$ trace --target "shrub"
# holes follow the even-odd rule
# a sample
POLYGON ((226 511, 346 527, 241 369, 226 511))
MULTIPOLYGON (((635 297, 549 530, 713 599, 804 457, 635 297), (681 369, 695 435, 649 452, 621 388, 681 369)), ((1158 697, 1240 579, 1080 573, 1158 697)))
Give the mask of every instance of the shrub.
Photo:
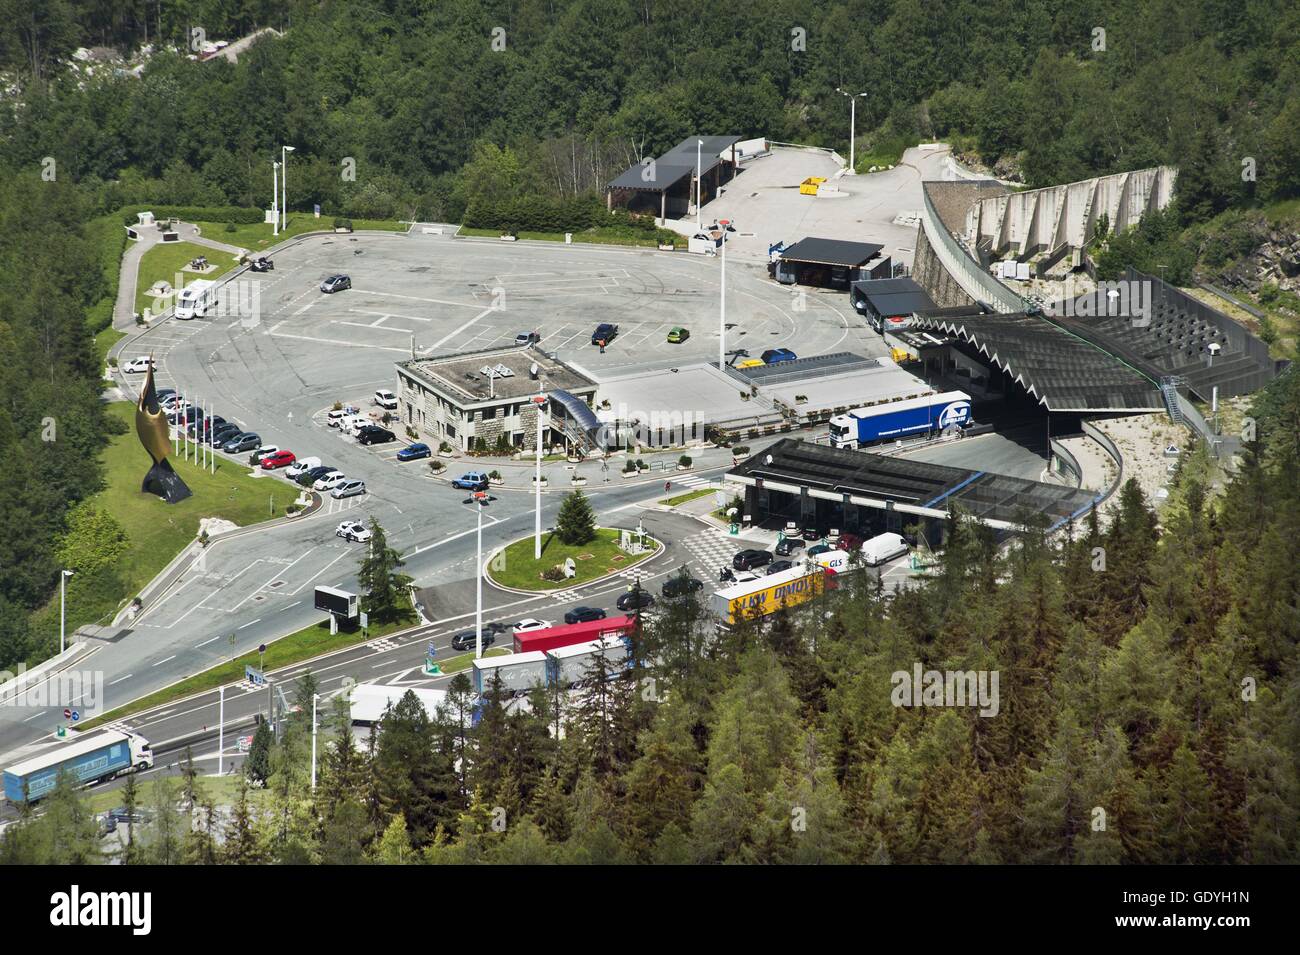
POLYGON ((637 470, 635 461, 628 459, 625 463, 622 469, 624 473, 630 473, 637 470))
POLYGON ((353 224, 350 218, 336 217, 333 221, 333 229, 344 229, 350 232, 353 230, 353 224))
POLYGON ((689 456, 684 454, 679 457, 678 464, 683 467, 690 467, 692 463, 692 458, 689 456))
POLYGON ((555 582, 566 580, 564 569, 561 565, 555 565, 543 570, 540 574, 541 578, 548 581, 555 582))
POLYGON ((501 480, 502 476, 500 472, 496 470, 491 470, 488 475, 490 480, 501 480))
POLYGON ((135 225, 138 221, 138 214, 142 212, 153 212, 157 221, 173 218, 188 222, 200 221, 239 224, 258 224, 264 221, 264 212, 259 208, 145 205, 133 205, 120 210, 122 222, 127 225, 135 225))
POLYGON ((738 445, 732 448, 733 454, 737 456, 743 456, 748 454, 750 450, 749 446, 745 445, 738 445))

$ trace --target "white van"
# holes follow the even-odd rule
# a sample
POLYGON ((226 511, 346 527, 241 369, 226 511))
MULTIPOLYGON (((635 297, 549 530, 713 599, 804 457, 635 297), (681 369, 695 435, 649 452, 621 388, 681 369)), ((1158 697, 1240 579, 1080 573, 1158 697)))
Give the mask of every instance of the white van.
POLYGON ((356 414, 343 417, 339 423, 340 432, 349 436, 355 436, 362 426, 373 423, 367 415, 356 414))
POLYGON ((863 543, 861 549, 868 566, 877 566, 897 557, 905 555, 909 552, 909 546, 906 540, 900 535, 896 533, 884 533, 871 538, 863 543))
POLYGON ((398 400, 396 395, 388 389, 379 389, 374 394, 374 403, 381 408, 391 411, 397 410, 398 406, 398 400))
POLYGON ((833 573, 841 573, 849 569, 850 555, 842 550, 835 549, 816 554, 805 559, 806 563, 818 565, 833 573))
POLYGON ((209 280, 195 280, 178 293, 175 305, 175 318, 186 320, 205 316, 209 308, 216 304, 216 284, 209 280))
POLYGON ((286 469, 285 476, 291 479, 295 479, 305 472, 322 465, 321 458, 314 456, 307 456, 309 457, 297 458, 295 462, 286 469))

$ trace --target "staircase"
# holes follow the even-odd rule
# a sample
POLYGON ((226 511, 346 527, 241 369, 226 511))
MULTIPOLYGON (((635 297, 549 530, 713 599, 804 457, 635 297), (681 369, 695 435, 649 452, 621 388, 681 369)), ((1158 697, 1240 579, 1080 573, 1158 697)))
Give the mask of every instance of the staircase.
POLYGON ((1178 399, 1178 385, 1183 381, 1180 377, 1168 376, 1161 379, 1160 388, 1166 408, 1172 422, 1176 425, 1180 425, 1184 423, 1182 414, 1178 399))

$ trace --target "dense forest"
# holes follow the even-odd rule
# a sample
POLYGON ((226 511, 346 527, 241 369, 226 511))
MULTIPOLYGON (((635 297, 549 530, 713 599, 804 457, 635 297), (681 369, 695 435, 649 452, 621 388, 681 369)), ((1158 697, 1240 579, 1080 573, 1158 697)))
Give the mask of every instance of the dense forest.
MULTIPOLYGON (((1198 261, 1248 253, 1259 234, 1240 225, 1252 210, 1300 196, 1300 5, 1249 0, 848 2, 629 0, 286 0, 0 0, 0 430, 6 484, 0 520, 0 667, 44 658, 58 642, 50 612, 64 555, 112 531, 77 507, 103 482, 96 456, 107 438, 93 336, 106 324, 122 242, 119 212, 138 205, 268 206, 273 158, 291 144, 290 207, 363 217, 449 219, 530 201, 591 216, 591 195, 624 166, 701 131, 846 148, 849 104, 836 87, 858 92, 859 156, 894 155, 918 139, 940 138, 1033 186, 1167 162, 1180 167, 1176 207, 1111 246, 1109 268, 1169 262, 1175 282, 1189 279, 1198 261), (193 34, 231 41, 267 26, 283 32, 257 41, 234 62, 189 58, 193 34), (78 47, 110 47, 123 62, 72 59, 78 47)), ((1300 389, 1292 372, 1257 398, 1258 435, 1240 475, 1224 489, 1189 463, 1159 521, 1133 485, 1111 525, 1086 524, 1059 546, 1030 533, 1005 555, 975 526, 960 522, 937 579, 892 603, 850 585, 810 610, 703 645, 689 601, 644 635, 643 658, 659 665, 604 684, 567 710, 540 696, 526 715, 491 704, 471 731, 459 683, 454 707, 431 721, 404 702, 366 750, 333 745, 315 799, 307 791, 302 723, 257 761, 270 799, 260 812, 243 798, 232 820, 204 811, 179 821, 167 797, 131 860, 724 860, 1268 862, 1297 859, 1300 686, 1297 682, 1300 389), (1000 717, 891 706, 889 675, 914 664, 1002 672, 1000 717)), ((82 797, 61 792, 42 818, 5 832, 5 861, 74 861, 94 843, 82 797)))
MULTIPOLYGON (((147 797, 130 783, 123 800, 154 813, 130 832, 119 861, 153 863, 747 862, 752 863, 1295 863, 1300 849, 1300 611, 1300 377, 1279 378, 1255 403, 1259 439, 1247 446, 1241 475, 1224 490, 1207 483, 1204 456, 1184 464, 1159 523, 1134 481, 1125 485, 1116 518, 1103 530, 1089 517, 1056 545, 1031 528, 1005 552, 981 526, 960 519, 935 578, 889 602, 863 574, 845 575, 839 589, 764 621, 717 636, 693 597, 674 602, 635 637, 633 667, 612 673, 596 658, 579 693, 534 690, 529 707, 505 704, 498 684, 488 691, 475 726, 469 681, 459 673, 432 719, 411 693, 396 704, 363 746, 355 741, 343 706, 327 722, 319 788, 310 788, 311 674, 297 683, 297 708, 277 744, 263 723, 254 738, 234 805, 224 812, 187 759, 147 797), (895 673, 924 669, 998 672, 998 712, 987 717, 974 707, 898 705, 895 673)), ((3 833, 0 862, 101 862, 87 797, 66 787, 51 797, 45 813, 3 833)))

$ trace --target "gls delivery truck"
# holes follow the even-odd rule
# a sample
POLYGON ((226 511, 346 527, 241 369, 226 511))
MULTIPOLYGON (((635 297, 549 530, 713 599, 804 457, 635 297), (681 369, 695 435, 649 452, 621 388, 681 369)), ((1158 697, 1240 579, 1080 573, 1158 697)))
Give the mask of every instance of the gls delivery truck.
POLYGON ((3 776, 5 797, 14 804, 39 800, 54 790, 61 771, 66 771, 72 782, 83 786, 127 772, 153 768, 154 758, 149 742, 140 736, 110 729, 63 744, 42 755, 31 758, 5 769, 3 776))
POLYGON ((970 397, 961 391, 954 391, 857 409, 832 417, 829 422, 830 442, 833 447, 854 449, 876 441, 893 439, 947 428, 951 426, 965 426, 971 422, 970 397))

